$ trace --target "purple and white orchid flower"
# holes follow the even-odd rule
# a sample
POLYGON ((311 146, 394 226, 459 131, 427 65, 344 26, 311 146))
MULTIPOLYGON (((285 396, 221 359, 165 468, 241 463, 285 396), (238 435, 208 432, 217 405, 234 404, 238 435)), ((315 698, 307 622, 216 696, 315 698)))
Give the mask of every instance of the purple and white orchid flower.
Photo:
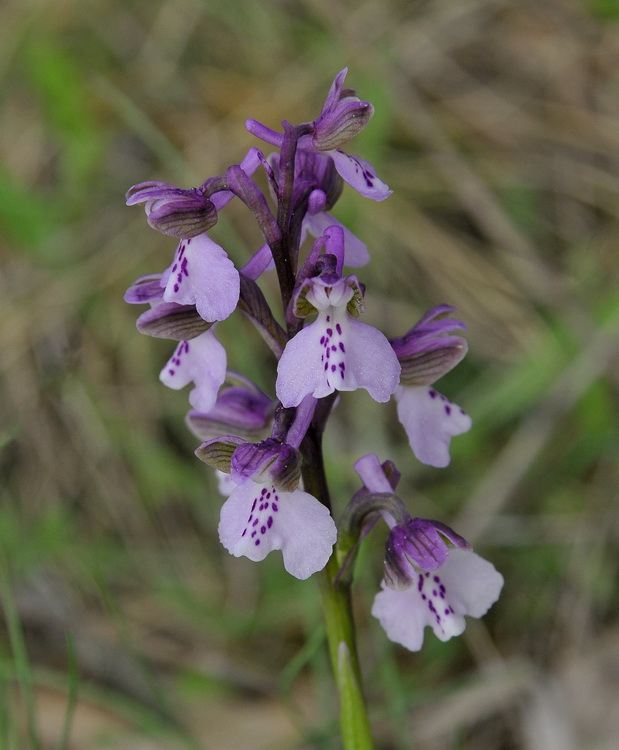
POLYGON ((458 406, 450 401, 430 385, 455 366, 467 353, 467 341, 461 337, 449 335, 453 330, 466 328, 464 323, 444 316, 455 309, 449 305, 439 305, 429 310, 403 337, 390 340, 402 368, 400 384, 395 392, 398 417, 405 429, 413 452, 422 463, 437 467, 446 467, 450 461, 449 445, 452 437, 467 432, 471 426, 471 418, 458 406))
POLYGON ((314 311, 318 313, 317 319, 297 333, 287 344, 278 365, 276 392, 284 407, 297 406, 307 394, 320 399, 336 391, 351 391, 364 387, 377 402, 386 402, 397 388, 400 371, 398 360, 386 337, 378 330, 355 319, 350 312, 359 313, 363 308, 363 295, 356 276, 343 277, 329 273, 322 276, 306 279, 297 295, 297 315, 301 317, 314 311), (305 312, 301 309, 305 302, 305 312))
POLYGON ((204 233, 190 238, 181 240, 177 248, 172 264, 161 274, 151 274, 138 278, 125 294, 125 300, 132 304, 149 304, 154 307, 167 302, 182 306, 194 306, 202 319, 208 322, 220 321, 229 317, 236 307, 240 296, 240 280, 238 272, 224 250, 204 233))
POLYGON ((380 622, 390 640, 400 644, 413 652, 422 648, 425 627, 429 625, 442 642, 462 633, 466 626, 465 615, 481 618, 497 600, 503 587, 504 579, 492 564, 470 550, 454 548, 449 550, 449 556, 440 568, 432 571, 410 565, 410 575, 415 578, 415 583, 406 590, 394 590, 382 582, 382 591, 376 595, 371 612, 380 622))
MULTIPOLYGON (((491 564, 472 551, 467 541, 443 523, 414 517, 398 524, 384 509, 381 513, 391 530, 386 546, 385 577, 381 584, 382 589, 375 598, 371 612, 380 622, 390 639, 414 652, 422 647, 425 626, 430 626, 440 640, 445 641, 463 632, 466 626, 465 615, 478 618, 483 616, 499 597, 504 581, 503 576, 491 564)), ((392 493, 392 487, 375 455, 367 455, 355 462, 355 468, 367 489, 375 493, 392 493)))
POLYGON ((234 557, 245 556, 254 561, 262 561, 272 550, 281 550, 285 569, 298 579, 305 579, 326 566, 337 537, 336 527, 328 509, 313 496, 295 486, 293 482, 280 482, 281 473, 287 471, 297 449, 268 440, 260 444, 241 444, 233 454, 231 476, 236 485, 221 509, 219 532, 221 543, 234 557))

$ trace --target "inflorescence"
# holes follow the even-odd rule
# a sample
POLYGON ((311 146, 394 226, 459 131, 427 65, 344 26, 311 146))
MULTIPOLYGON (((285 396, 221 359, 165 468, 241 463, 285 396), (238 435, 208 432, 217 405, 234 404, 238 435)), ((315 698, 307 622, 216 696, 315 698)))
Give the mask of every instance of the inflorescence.
POLYGON ((442 304, 431 309, 403 335, 389 340, 381 331, 359 320, 364 311, 365 286, 345 268, 360 268, 370 260, 366 245, 330 214, 346 183, 364 197, 381 202, 392 193, 368 162, 341 149, 369 123, 375 108, 344 87, 346 68, 336 76, 320 114, 314 121, 294 126, 284 121, 280 133, 250 118, 246 130, 277 150, 267 155, 252 147, 242 161, 196 188, 182 189, 163 182, 140 183, 127 192, 127 204, 143 203, 150 227, 180 240, 171 263, 163 272, 138 278, 124 296, 129 303, 150 305, 136 323, 142 333, 179 342, 159 377, 164 384, 177 390, 193 382, 187 426, 202 442, 195 454, 218 471, 221 493, 228 497, 221 508, 219 536, 229 553, 261 561, 273 550, 281 550, 286 571, 302 580, 325 567, 335 545, 348 566, 360 542, 382 519, 388 528, 383 582, 372 609, 390 639, 414 651, 421 648, 425 626, 430 626, 442 641, 463 632, 466 615, 480 618, 499 597, 504 578, 459 535, 439 521, 411 517, 395 490, 399 475, 390 461, 382 464, 375 455, 365 455, 354 464, 362 485, 342 512, 337 528, 326 491, 310 493, 312 462, 322 461, 316 448, 338 393, 364 388, 378 403, 396 399, 398 416, 418 461, 439 468, 450 463, 450 438, 471 429, 471 417, 435 389, 433 384, 465 356, 468 343, 458 334, 466 325, 450 316, 454 308, 442 304), (216 335, 217 324, 239 310, 250 319, 278 361, 273 399, 245 376, 227 369, 227 351, 216 335), (234 199, 242 200, 264 235, 264 244, 239 269, 208 233, 226 204, 234 199), (283 304, 279 321, 257 282, 273 271, 277 274, 283 304), (270 189, 266 195, 251 178, 261 168, 270 189), (315 239, 304 258, 301 250, 309 236, 315 239))

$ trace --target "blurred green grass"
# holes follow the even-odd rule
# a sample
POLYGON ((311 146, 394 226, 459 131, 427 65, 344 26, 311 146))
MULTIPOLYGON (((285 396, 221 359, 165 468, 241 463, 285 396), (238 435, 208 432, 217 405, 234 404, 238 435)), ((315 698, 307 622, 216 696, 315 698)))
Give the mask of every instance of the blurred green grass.
MULTIPOLYGON (((249 115, 270 125, 314 118, 335 72, 349 65, 348 83, 377 105, 376 117, 353 146, 397 192, 376 206, 346 192, 335 213, 369 244, 374 261, 359 274, 369 288, 367 319, 397 336, 429 306, 448 301, 469 325, 470 356, 440 386, 475 418, 472 432, 455 440, 451 467, 440 472, 414 463, 391 407, 377 406, 361 393, 344 398, 328 434, 329 475, 339 506, 356 486, 351 462, 367 451, 396 460, 412 512, 451 522, 506 574, 506 593, 483 622, 471 622, 464 637, 443 645, 428 635, 422 654, 410 655, 389 643, 368 613, 380 576, 382 539, 371 539, 360 560, 357 605, 363 660, 381 749, 614 747, 617 682, 603 667, 619 659, 617 575, 617 408, 619 184, 617 153, 619 27, 611 3, 554 0, 542 6, 525 0, 468 0, 464 2, 248 2, 7 0, 0 9, 0 233, 0 352, 0 547, 20 628, 10 633, 10 600, 3 598, 6 623, 0 643, 0 745, 10 750, 59 747, 71 681, 65 633, 72 633, 80 679, 70 747, 337 748, 332 692, 321 636, 317 586, 288 579, 274 554, 258 567, 221 551, 216 530, 221 501, 208 470, 193 457, 194 441, 183 425, 187 394, 164 390, 156 377, 170 350, 167 343, 139 336, 121 294, 136 276, 164 267, 174 244, 148 229, 141 211, 124 207, 123 192, 136 181, 162 179, 189 187, 239 161, 253 141, 242 126, 249 115), (36 698, 34 730, 21 721, 23 696, 36 698)), ((249 348, 260 343, 245 326, 230 343, 232 364, 268 387, 274 364, 249 348)), ((257 240, 243 212, 232 206, 213 234, 240 263, 257 240)))

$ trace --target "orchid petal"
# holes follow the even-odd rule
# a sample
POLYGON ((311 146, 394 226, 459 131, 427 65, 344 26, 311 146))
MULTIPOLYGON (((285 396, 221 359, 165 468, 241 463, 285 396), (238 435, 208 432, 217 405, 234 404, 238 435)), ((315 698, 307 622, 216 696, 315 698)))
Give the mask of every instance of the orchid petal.
POLYGON ((335 149, 327 152, 333 159, 336 170, 347 183, 363 196, 381 202, 394 192, 383 182, 378 178, 372 165, 358 157, 347 154, 338 149, 335 149))
POLYGON ((345 67, 337 74, 332 83, 328 94, 324 104, 322 114, 332 109, 340 99, 342 92, 345 79, 348 72, 348 67, 345 67))
POLYGON ((300 579, 305 579, 325 566, 329 558, 337 536, 336 528, 327 508, 311 495, 300 490, 289 492, 278 491, 271 485, 262 485, 248 480, 233 491, 221 509, 219 529, 220 540, 225 548, 236 557, 243 555, 254 561, 261 561, 273 550, 281 549, 285 568, 292 575, 300 579))
POLYGON ((423 463, 437 467, 446 467, 450 461, 449 445, 453 436, 467 432, 471 428, 472 420, 462 409, 432 388, 426 387, 407 387, 399 386, 395 393, 398 417, 404 427, 414 454, 423 463))
POLYGON ((504 582, 503 576, 497 572, 493 565, 473 552, 466 550, 454 549, 443 567, 433 573, 421 571, 416 572, 416 584, 403 591, 397 591, 387 588, 383 582, 383 589, 375 598, 371 612, 380 622, 391 640, 404 646, 412 651, 418 651, 422 646, 425 626, 430 626, 442 642, 462 633, 466 626, 464 615, 482 617, 498 598, 504 582))
POLYGON ((214 335, 212 331, 208 330, 190 341, 184 341, 179 344, 171 358, 160 373, 160 380, 169 387, 178 390, 193 381, 195 385, 189 395, 189 402, 196 409, 203 412, 209 412, 215 405, 218 391, 226 376, 226 353, 224 348, 214 335))
POLYGON ((125 293, 124 297, 124 301, 130 304, 147 304, 156 305, 163 301, 162 274, 150 274, 142 276, 135 280, 125 293))
POLYGON ((206 321, 224 320, 233 312, 238 302, 240 290, 239 274, 224 250, 206 235, 206 233, 190 239, 182 240, 177 249, 173 264, 164 275, 165 286, 164 301, 187 305, 195 304, 199 314, 206 321))

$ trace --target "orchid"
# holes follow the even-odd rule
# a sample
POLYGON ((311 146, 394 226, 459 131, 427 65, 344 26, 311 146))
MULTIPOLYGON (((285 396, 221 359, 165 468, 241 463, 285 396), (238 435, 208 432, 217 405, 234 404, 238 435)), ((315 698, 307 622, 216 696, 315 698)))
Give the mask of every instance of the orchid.
POLYGON ((390 340, 402 367, 400 384, 395 392, 398 417, 405 429, 412 449, 419 460, 434 467, 445 467, 450 463, 449 445, 452 437, 467 432, 471 426, 471 420, 464 410, 450 401, 431 386, 437 379, 450 370, 465 356, 467 349, 466 341, 460 336, 447 335, 455 329, 466 328, 463 322, 445 317, 454 308, 444 304, 431 309, 403 337, 390 340))
POLYGON ((482 617, 499 597, 504 581, 492 564, 473 552, 457 548, 449 550, 449 557, 440 568, 431 572, 422 568, 410 566, 410 574, 416 582, 406 590, 393 590, 383 580, 382 591, 376 595, 371 612, 380 622, 390 639, 412 651, 422 648, 424 628, 429 625, 440 640, 445 641, 462 633, 466 626, 465 615, 477 618, 482 617))
MULTIPOLYGON (((380 202, 392 193, 367 161, 342 150, 370 122, 375 107, 345 87, 346 67, 335 78, 317 118, 295 125, 283 120, 281 134, 251 118, 246 129, 278 150, 266 157, 257 147, 198 187, 183 189, 158 180, 137 184, 126 193, 127 205, 143 204, 149 226, 179 241, 172 261, 163 272, 140 276, 125 293, 127 303, 147 305, 136 321, 139 332, 176 342, 176 349, 159 374, 163 384, 176 390, 191 385, 186 425, 201 443, 194 453, 213 470, 222 496, 218 530, 221 544, 232 555, 258 562, 279 549, 286 572, 301 580, 319 573, 329 650, 338 690, 345 750, 369 750, 372 746, 350 606, 357 552, 368 535, 387 525, 383 581, 371 609, 390 639, 414 651, 421 647, 426 625, 443 641, 464 631, 466 616, 481 617, 498 598, 504 580, 491 564, 477 555, 463 538, 442 522, 413 516, 396 492, 400 474, 391 461, 380 462, 372 453, 354 463, 363 486, 338 508, 332 502, 321 440, 340 394, 362 389, 381 404, 393 397, 413 452, 421 462, 440 468, 450 463, 450 438, 471 429, 471 417, 435 389, 434 383, 465 356, 468 344, 459 334, 465 323, 449 318, 452 306, 434 306, 401 337, 391 338, 359 319, 365 308, 365 285, 343 268, 364 266, 371 257, 367 245, 337 219, 334 210, 346 183, 363 196, 380 202), (234 251, 238 269, 217 240, 219 213, 234 199, 242 204, 263 238, 243 256, 242 242, 234 251), (269 349, 268 373, 251 364, 252 377, 228 369, 227 346, 241 314, 269 349), (258 169, 266 180, 266 191, 253 176, 258 169), (301 247, 308 236, 314 237, 311 248, 301 247), (264 276, 274 267, 277 279, 264 276)), ((237 357, 246 340, 245 334, 236 341, 230 358, 237 357)), ((247 350, 240 361, 251 361, 247 350)))
POLYGON ((231 482, 219 483, 228 497, 220 512, 219 535, 224 547, 236 557, 245 556, 254 561, 262 561, 272 550, 281 550, 285 569, 292 575, 303 580, 326 566, 337 537, 337 529, 328 509, 317 498, 299 488, 300 453, 293 445, 269 438, 259 443, 250 443, 229 436, 204 442, 196 452, 201 459, 230 475, 231 482), (226 449, 230 457, 225 459, 226 449))
POLYGON ((288 492, 278 490, 269 479, 264 483, 247 480, 234 489, 222 507, 219 528, 220 539, 224 547, 236 557, 243 555, 254 561, 261 561, 273 550, 281 550, 285 569, 296 578, 303 579, 324 568, 330 555, 337 536, 336 526, 327 508, 311 495, 299 489, 288 492))
POLYGON ((308 393, 319 399, 336 391, 349 391, 364 387, 377 402, 388 401, 397 386, 400 368, 396 357, 386 338, 380 331, 355 319, 349 311, 356 312, 361 309, 362 293, 356 277, 335 278, 328 276, 311 278, 302 289, 303 300, 319 313, 316 321, 304 328, 289 341, 279 362, 276 389, 278 397, 284 406, 296 406, 308 393), (373 368, 370 363, 381 361, 381 368, 373 368))
MULTIPOLYGON (((465 615, 479 618, 484 615, 499 597, 504 581, 493 565, 473 552, 467 541, 443 523, 420 518, 411 518, 399 501, 382 505, 382 516, 391 530, 386 543, 385 575, 381 585, 382 590, 375 597, 372 613, 380 622, 390 639, 415 652, 422 647, 425 626, 430 626, 441 640, 445 641, 463 632, 466 626, 465 615)), ((355 462, 355 469, 364 483, 365 492, 390 495, 394 489, 375 455, 367 455, 355 462)))

